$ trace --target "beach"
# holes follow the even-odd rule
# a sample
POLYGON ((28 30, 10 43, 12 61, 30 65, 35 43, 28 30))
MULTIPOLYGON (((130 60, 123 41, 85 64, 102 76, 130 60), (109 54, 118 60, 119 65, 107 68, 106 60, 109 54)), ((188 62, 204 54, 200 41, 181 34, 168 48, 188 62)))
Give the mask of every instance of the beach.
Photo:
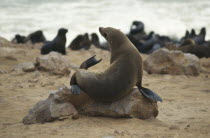
MULTIPOLYGON (((36 57, 40 55, 39 44, 30 47, 29 45, 13 45, 11 46, 4 46, 7 52, 1 53, 0 58, 1 64, 0 69, 2 73, 0 75, 0 107, 1 111, 0 116, 0 137, 6 138, 19 137, 86 137, 140 137, 209 137, 210 117, 209 99, 210 97, 209 92, 210 74, 207 72, 203 72, 197 77, 181 75, 162 75, 154 74, 148 75, 144 70, 143 81, 143 86, 146 86, 152 89, 162 97, 163 101, 162 103, 158 102, 159 115, 157 117, 146 120, 142 120, 133 118, 122 118, 92 117, 80 115, 79 119, 75 120, 69 119, 42 124, 24 125, 22 123, 23 116, 26 116, 30 108, 40 100, 46 99, 50 93, 65 85, 65 86, 69 86, 70 78, 74 71, 75 70, 71 69, 71 74, 66 76, 61 76, 49 74, 49 72, 36 71, 30 72, 9 72, 17 64, 25 62, 35 62, 36 57)), ((85 50, 75 51, 67 49, 67 55, 65 57, 69 62, 75 66, 77 66, 86 59, 94 55, 103 59, 101 63, 88 70, 93 71, 102 71, 109 66, 110 52, 95 48, 92 46, 90 50, 86 51, 85 50)), ((142 54, 143 59, 145 59, 149 56, 142 54)), ((200 61, 206 61, 205 58, 200 61)), ((206 68, 208 72, 210 69, 206 68)))
MULTIPOLYGON (((205 138, 210 137, 210 56, 210 37, 209 33, 210 27, 210 0, 204 0, 199 1, 193 0, 161 0, 157 1, 153 0, 117 0, 109 1, 103 0, 99 1, 95 0, 17 0, 0 0, 0 15, 1 19, 0 24, 0 138, 24 138, 33 137, 44 138, 48 137, 57 138, 119 138, 123 137, 128 138, 132 137, 137 138, 142 137, 149 138, 153 137, 158 138, 183 138, 187 137, 194 138, 205 138), (142 56, 143 62, 155 52, 161 51, 167 53, 163 56, 161 55, 155 60, 153 56, 149 62, 157 61, 162 61, 159 63, 154 63, 150 72, 150 66, 143 70, 143 75, 142 86, 149 88, 159 95, 164 102, 157 102, 158 108, 158 116, 146 119, 130 118, 95 117, 80 114, 74 119, 70 116, 61 117, 50 122, 30 124, 30 125, 23 124, 23 118, 28 115, 31 108, 39 101, 47 99, 50 94, 56 92, 64 87, 70 87, 70 80, 74 73, 85 60, 95 55, 97 59, 103 59, 100 63, 88 69, 88 71, 95 72, 104 72, 110 65, 110 60, 112 49, 110 53, 110 43, 106 43, 105 37, 109 37, 109 33, 103 31, 104 35, 99 33, 99 27, 107 27, 111 26, 127 35, 126 41, 130 40, 129 45, 133 44, 132 48, 136 48, 142 56), (62 71, 63 67, 58 65, 65 60, 68 64, 67 73, 57 74, 51 70, 41 69, 38 67, 37 58, 48 54, 53 51, 57 52, 62 61, 57 64, 62 71), (29 63, 35 67, 26 71, 20 68, 20 64, 29 63), (94 42, 92 33, 96 33, 94 42), (45 44, 45 50, 41 49, 45 44), (166 51, 165 47, 171 51, 166 51), (62 31, 59 35, 59 29, 62 31), (71 42, 75 39, 75 43, 71 42)), ((52 58, 52 61, 57 61, 52 58)))

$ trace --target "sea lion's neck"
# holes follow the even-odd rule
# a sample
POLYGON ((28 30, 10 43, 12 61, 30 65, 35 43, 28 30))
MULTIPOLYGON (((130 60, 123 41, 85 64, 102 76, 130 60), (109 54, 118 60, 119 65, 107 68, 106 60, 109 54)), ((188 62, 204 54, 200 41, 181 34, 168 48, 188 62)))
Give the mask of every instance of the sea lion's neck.
POLYGON ((66 35, 64 34, 57 34, 56 38, 62 39, 62 40, 66 41, 66 35))
POLYGON ((121 45, 117 45, 119 46, 117 47, 110 46, 111 57, 110 62, 111 63, 116 60, 119 56, 121 56, 126 53, 127 49, 126 51, 127 48, 125 46, 127 45, 122 44, 121 45))

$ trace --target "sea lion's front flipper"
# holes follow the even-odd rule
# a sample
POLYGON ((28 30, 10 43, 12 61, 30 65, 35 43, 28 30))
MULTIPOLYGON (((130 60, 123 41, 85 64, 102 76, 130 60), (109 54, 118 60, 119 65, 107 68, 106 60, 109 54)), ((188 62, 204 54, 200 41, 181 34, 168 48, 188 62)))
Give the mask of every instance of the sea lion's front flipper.
POLYGON ((81 90, 79 86, 77 85, 71 85, 71 92, 76 95, 79 95, 81 92, 81 90))
POLYGON ((162 102, 162 99, 159 97, 161 96, 159 96, 155 93, 149 89, 148 88, 140 87, 139 89, 145 97, 146 97, 154 101, 158 101, 162 102))
POLYGON ((88 69, 90 67, 95 65, 99 63, 102 59, 98 60, 94 57, 97 55, 94 55, 94 56, 90 58, 85 61, 80 65, 80 69, 88 69))

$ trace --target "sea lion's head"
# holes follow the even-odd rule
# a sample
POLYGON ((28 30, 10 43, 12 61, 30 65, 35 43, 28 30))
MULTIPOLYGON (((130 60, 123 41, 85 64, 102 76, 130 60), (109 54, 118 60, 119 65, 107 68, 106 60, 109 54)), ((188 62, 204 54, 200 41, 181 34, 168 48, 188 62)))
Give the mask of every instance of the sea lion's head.
POLYGON ((206 33, 206 28, 204 27, 202 27, 200 31, 200 35, 204 35, 205 37, 206 33))
POLYGON ((94 38, 94 40, 97 39, 98 40, 99 39, 97 34, 96 33, 92 33, 91 36, 92 41, 94 38))
POLYGON ((89 36, 88 33, 85 33, 84 36, 84 38, 89 40, 89 36))
POLYGON ((21 40, 21 37, 18 33, 16 36, 15 34, 15 38, 17 41, 21 40))
POLYGON ((196 33, 194 29, 192 29, 190 34, 192 38, 193 37, 196 36, 196 33))
POLYGON ((65 35, 68 31, 68 30, 64 28, 60 28, 58 32, 59 35, 65 35))
POLYGON ((43 32, 40 30, 39 30, 35 32, 34 35, 39 36, 43 35, 43 32))
POLYGON ((187 29, 185 33, 185 38, 188 38, 190 35, 189 31, 187 29))
POLYGON ((101 27, 99 29, 100 34, 108 41, 106 42, 109 42, 111 46, 111 47, 115 46, 119 46, 118 47, 128 39, 125 34, 120 31, 120 30, 110 27, 105 28, 101 27))

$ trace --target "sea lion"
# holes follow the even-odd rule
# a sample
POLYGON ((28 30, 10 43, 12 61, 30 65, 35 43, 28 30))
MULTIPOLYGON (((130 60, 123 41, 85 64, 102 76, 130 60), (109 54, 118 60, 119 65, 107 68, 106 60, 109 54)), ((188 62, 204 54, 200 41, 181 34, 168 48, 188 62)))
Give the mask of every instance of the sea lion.
POLYGON ((200 33, 192 38, 195 42, 196 44, 200 45, 205 42, 206 30, 206 29, 204 26, 202 29, 201 27, 200 33))
POLYGON ((200 46, 196 45, 198 46, 189 45, 187 46, 185 46, 180 48, 182 52, 187 53, 193 54, 197 56, 199 58, 204 58, 202 57, 209 58, 210 56, 210 47, 200 46))
POLYGON ((79 35, 74 39, 72 41, 68 47, 73 50, 79 50, 83 48, 86 50, 88 50, 89 49, 91 45, 91 40, 90 42, 88 33, 83 34, 85 35, 79 35))
POLYGON ((26 37, 18 34, 16 34, 14 39, 12 41, 13 43, 22 44, 26 42, 26 37))
POLYGON ((195 46, 196 44, 194 40, 192 39, 185 39, 187 40, 183 41, 183 43, 180 43, 182 44, 178 47, 184 47, 182 46, 190 45, 195 46))
POLYGON ((155 35, 153 31, 152 31, 147 35, 143 36, 142 39, 145 40, 145 41, 150 39, 155 35))
POLYGON ((184 37, 187 38, 189 38, 190 34, 188 30, 186 30, 185 35, 184 37))
POLYGON ((161 45, 159 43, 158 36, 157 35, 153 35, 150 39, 144 42, 140 42, 141 45, 137 46, 136 48, 137 48, 139 52, 143 53, 147 53, 147 54, 153 51, 152 48, 153 50, 153 46, 157 45, 155 44, 161 45))
POLYGON ((101 47, 100 44, 99 38, 97 34, 96 33, 92 33, 91 36, 91 43, 95 46, 99 48, 101 47))
POLYGON ((80 45, 82 44, 80 44, 83 40, 84 36, 83 35, 79 35, 75 38, 74 38, 68 47, 69 48, 73 50, 79 50, 80 49, 80 45))
POLYGON ((185 34, 180 40, 181 45, 186 39, 190 38, 190 34, 188 30, 186 30, 185 34))
POLYGON ((194 29, 191 29, 190 38, 192 38, 196 36, 196 33, 194 29))
POLYGON ((206 57, 204 58, 206 58, 210 57, 210 47, 206 46, 203 46, 197 45, 193 39, 189 39, 185 40, 183 44, 177 49, 180 50, 184 53, 190 53, 195 55, 200 58, 206 57))
POLYGON ((109 48, 108 44, 104 43, 101 44, 98 36, 96 33, 92 33, 91 36, 91 42, 94 46, 103 50, 109 50, 109 48))
POLYGON ((96 101, 101 102, 112 102, 117 100, 128 94, 132 90, 134 86, 137 86, 145 97, 155 101, 162 101, 162 99, 156 94, 150 90, 146 88, 142 87, 142 81, 143 69, 142 67, 143 65, 141 56, 138 51, 135 47, 129 40, 126 35, 119 30, 114 28, 109 27, 105 28, 101 27, 99 29, 100 34, 109 42, 111 50, 111 55, 110 66, 103 72, 99 73, 95 73, 87 71, 88 68, 100 62, 102 60, 96 60, 94 56, 82 63, 79 70, 76 71, 73 75, 70 81, 71 88, 74 94, 80 94, 80 89, 87 93, 90 97, 96 101))
POLYGON ((46 39, 42 31, 41 30, 37 30, 39 31, 36 31, 28 35, 26 39, 26 43, 27 41, 31 41, 32 44, 43 42, 43 43, 46 42, 46 39))
POLYGON ((41 54, 44 54, 42 55, 50 53, 52 51, 58 52, 64 55, 66 55, 65 44, 66 46, 66 34, 68 31, 68 30, 64 28, 60 28, 58 31, 57 35, 53 40, 46 43, 42 46, 41 50, 41 54))
POLYGON ((130 28, 130 35, 134 35, 138 33, 144 33, 144 23, 140 21, 133 21, 133 22, 130 28))

